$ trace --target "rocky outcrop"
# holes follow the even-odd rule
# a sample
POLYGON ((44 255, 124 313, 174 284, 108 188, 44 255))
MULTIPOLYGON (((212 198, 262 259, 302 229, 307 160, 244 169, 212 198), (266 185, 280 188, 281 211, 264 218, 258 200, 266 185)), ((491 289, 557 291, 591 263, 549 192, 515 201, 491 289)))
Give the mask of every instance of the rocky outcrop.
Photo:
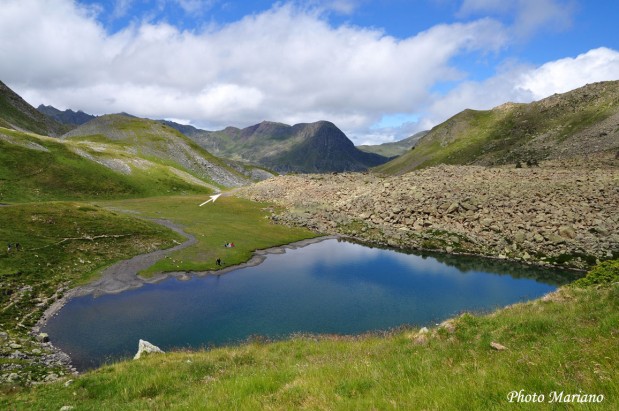
POLYGON ((470 253, 542 264, 584 269, 600 260, 619 257, 619 162, 608 157, 585 161, 563 162, 543 162, 540 167, 531 168, 464 166, 439 166, 399 176, 387 177, 371 174, 355 174, 280 176, 240 190, 238 194, 254 200, 274 202, 285 207, 287 211, 272 216, 273 220, 283 224, 306 227, 323 233, 348 235, 362 241, 408 249, 432 249, 455 253, 470 253))
POLYGON ((160 348, 147 341, 140 339, 139 342, 138 347, 138 351, 134 357, 134 360, 140 359, 143 354, 161 353, 165 353, 160 348))

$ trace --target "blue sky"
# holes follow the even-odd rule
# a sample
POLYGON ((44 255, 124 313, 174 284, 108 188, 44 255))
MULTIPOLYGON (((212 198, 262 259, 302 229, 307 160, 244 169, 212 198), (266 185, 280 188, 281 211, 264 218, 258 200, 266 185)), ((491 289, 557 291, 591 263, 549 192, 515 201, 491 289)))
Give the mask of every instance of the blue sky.
POLYGON ((619 79, 619 30, 615 20, 619 13, 619 2, 572 0, 343 0, 275 1, 177 0, 0 0, 0 51, 11 58, 0 59, 0 78, 36 106, 41 103, 99 114, 123 111, 151 118, 167 118, 214 130, 229 125, 243 127, 265 120, 291 123, 331 120, 357 143, 378 143, 396 140, 436 125, 465 108, 488 109, 508 101, 530 102, 595 81, 619 79))

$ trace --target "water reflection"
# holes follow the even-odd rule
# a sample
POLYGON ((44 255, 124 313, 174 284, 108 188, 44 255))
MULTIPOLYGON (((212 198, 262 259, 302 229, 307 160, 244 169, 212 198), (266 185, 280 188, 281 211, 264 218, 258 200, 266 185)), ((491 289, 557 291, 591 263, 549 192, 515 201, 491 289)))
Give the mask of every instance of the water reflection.
POLYGON ((55 344, 70 354, 79 369, 93 367, 106 360, 133 355, 139 338, 148 340, 165 349, 176 347, 196 347, 225 344, 242 341, 252 335, 264 335, 275 339, 299 332, 353 334, 396 327, 403 324, 430 325, 464 311, 487 310, 543 295, 565 281, 565 272, 535 268, 479 258, 426 254, 421 256, 333 240, 325 241, 278 255, 269 255, 260 266, 243 268, 220 276, 210 276, 182 281, 174 279, 118 294, 98 297, 87 296, 72 299, 45 328, 55 344))

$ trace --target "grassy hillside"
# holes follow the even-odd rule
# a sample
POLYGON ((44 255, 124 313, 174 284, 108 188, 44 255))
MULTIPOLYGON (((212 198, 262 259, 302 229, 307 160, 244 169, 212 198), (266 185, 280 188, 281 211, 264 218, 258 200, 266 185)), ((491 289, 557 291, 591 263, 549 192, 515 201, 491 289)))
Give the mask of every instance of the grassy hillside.
POLYGON ((186 170, 198 178, 204 179, 222 187, 228 187, 241 185, 250 181, 246 176, 230 167, 222 160, 214 156, 178 131, 159 122, 120 114, 98 117, 62 136, 66 140, 96 142, 114 145, 131 150, 138 156, 150 161, 161 164, 169 165, 182 170, 186 170))
POLYGON ((57 136, 61 135, 71 128, 61 124, 38 111, 10 89, 10 88, 0 81, 0 127, 12 129, 28 131, 43 135, 57 136))
POLYGON ((24 204, 0 207, 0 322, 0 381, 5 385, 7 378, 18 384, 41 380, 50 373, 60 375, 67 370, 54 359, 50 359, 48 350, 38 345, 29 333, 47 307, 69 289, 93 279, 99 270, 115 261, 161 248, 167 248, 182 240, 179 235, 159 225, 130 216, 109 211, 83 203, 54 202, 50 203, 24 204), (14 246, 7 252, 9 242, 14 246))
POLYGON ((31 410, 58 409, 66 405, 86 410, 111 409, 282 409, 473 409, 500 410, 519 406, 509 403, 509 394, 523 390, 523 394, 544 394, 544 404, 523 404, 524 408, 560 409, 574 407, 579 409, 612 410, 619 408, 619 381, 615 367, 619 360, 619 284, 619 262, 609 263, 594 278, 612 278, 584 288, 569 286, 540 300, 514 305, 487 316, 463 315, 429 331, 402 330, 383 335, 369 335, 357 337, 294 337, 285 341, 270 343, 257 340, 239 346, 194 352, 180 352, 150 355, 143 359, 113 364, 85 374, 67 383, 66 379, 29 390, 8 392, 0 402, 5 408, 31 410), (601 403, 575 403, 573 394, 592 395, 603 399, 601 403), (554 393, 570 403, 550 403, 554 393), (498 343, 506 349, 493 349, 490 343, 498 343))
POLYGON ((387 159, 376 154, 364 152, 356 148, 352 142, 334 124, 325 121, 291 126, 279 123, 265 121, 243 129, 229 127, 220 131, 206 131, 187 126, 169 123, 189 136, 204 148, 219 156, 235 160, 261 165, 279 172, 308 172, 361 171, 387 161, 387 159))
POLYGON ((143 197, 157 195, 188 193, 205 193, 213 191, 208 185, 181 170, 173 169, 166 165, 149 162, 128 151, 102 144, 96 146, 78 141, 66 141, 0 128, 0 202, 109 198, 143 197))
POLYGON ((440 164, 471 164, 492 165, 581 156, 597 152, 619 150, 619 81, 591 84, 567 93, 556 95, 528 104, 516 104, 510 103, 485 111, 466 110, 435 127, 408 153, 376 168, 379 173, 400 174, 419 168, 440 164))
POLYGON ((407 138, 398 141, 376 145, 360 145, 356 147, 365 152, 378 154, 382 156, 390 158, 402 155, 408 152, 422 137, 428 133, 428 131, 421 131, 407 138))

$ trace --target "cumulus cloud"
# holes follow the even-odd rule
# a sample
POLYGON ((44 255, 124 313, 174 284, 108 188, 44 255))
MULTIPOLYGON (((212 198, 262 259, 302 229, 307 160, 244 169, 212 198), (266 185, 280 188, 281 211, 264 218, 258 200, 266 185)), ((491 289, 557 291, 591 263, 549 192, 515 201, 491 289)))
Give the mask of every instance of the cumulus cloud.
MULTIPOLYGON (((502 26, 494 20, 480 19, 464 24, 438 25, 409 38, 395 39, 378 30, 349 26, 332 27, 321 15, 321 10, 300 9, 291 4, 282 4, 260 14, 248 16, 237 22, 201 31, 183 31, 168 24, 145 21, 110 35, 88 12, 71 1, 3 0, 3 11, 0 17, 0 49, 13 58, 0 60, 0 76, 34 104, 43 103, 100 113, 127 111, 141 116, 191 118, 195 124, 217 128, 229 125, 245 126, 267 119, 291 123, 330 119, 352 135, 362 134, 385 113, 412 111, 429 97, 428 91, 435 82, 463 75, 449 65, 450 59, 460 53, 496 50, 506 43, 502 26)), ((354 2, 341 1, 340 5, 354 6, 354 2)))
POLYGON ((424 118, 417 126, 421 129, 428 129, 467 108, 478 109, 489 109, 508 101, 526 103, 544 98, 555 93, 563 93, 590 83, 609 80, 619 80, 619 52, 608 48, 597 48, 572 58, 565 58, 544 64, 538 67, 526 65, 513 64, 504 66, 496 75, 482 82, 464 82, 447 94, 434 96, 434 102, 430 106, 424 118))
MULTIPOLYGON (((265 12, 247 16, 236 22, 193 30, 182 30, 169 24, 135 21, 126 28, 111 34, 96 20, 93 9, 80 6, 72 0, 0 0, 0 49, 6 58, 0 59, 0 78, 34 105, 42 103, 99 114, 124 111, 143 117, 189 119, 195 125, 214 130, 230 125, 244 127, 267 119, 291 124, 325 119, 332 121, 358 142, 384 142, 408 136, 468 107, 483 108, 510 100, 529 100, 599 79, 616 78, 617 52, 609 49, 597 49, 576 58, 560 60, 536 68, 519 65, 506 66, 495 76, 483 82, 465 82, 444 97, 429 92, 437 82, 466 80, 466 74, 456 69, 451 62, 456 56, 499 51, 509 43, 507 29, 495 19, 480 18, 465 23, 441 24, 407 38, 397 39, 379 30, 346 25, 334 27, 327 22, 320 0, 312 7, 298 7, 293 3, 282 3, 265 12), (424 116, 419 122, 374 127, 383 117, 395 113, 424 116)), ((344 13, 360 3, 355 0, 342 0, 335 3, 344 13)), ((209 7, 213 1, 185 0, 185 7, 209 7)), ((486 0, 486 7, 500 4, 486 0)), ((477 9, 484 5, 478 0, 477 9)))

